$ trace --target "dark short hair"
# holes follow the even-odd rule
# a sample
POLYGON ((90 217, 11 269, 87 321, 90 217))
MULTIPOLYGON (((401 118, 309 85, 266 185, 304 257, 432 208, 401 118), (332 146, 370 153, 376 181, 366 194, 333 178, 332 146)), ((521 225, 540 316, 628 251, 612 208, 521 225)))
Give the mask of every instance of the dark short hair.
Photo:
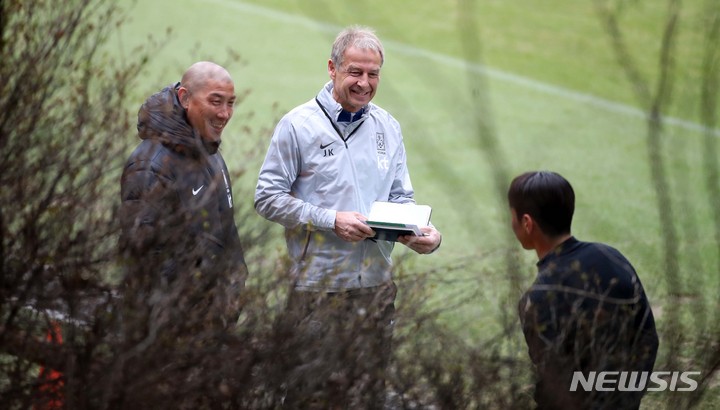
POLYGON ((551 236, 557 236, 570 233, 575 203, 575 197, 573 188, 567 180, 557 173, 548 171, 534 171, 524 173, 514 178, 510 185, 508 192, 508 198, 509 206, 514 209, 518 217, 527 214, 533 218, 545 234, 551 236))

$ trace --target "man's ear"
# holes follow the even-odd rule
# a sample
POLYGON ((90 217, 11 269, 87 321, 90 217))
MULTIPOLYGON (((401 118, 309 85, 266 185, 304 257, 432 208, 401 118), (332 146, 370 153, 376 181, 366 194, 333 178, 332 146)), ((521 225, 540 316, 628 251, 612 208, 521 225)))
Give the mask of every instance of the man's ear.
POLYGON ((328 71, 329 75, 332 80, 335 80, 336 70, 336 68, 331 58, 328 61, 328 71))
POLYGON ((188 108, 188 99, 189 95, 188 91, 184 86, 183 88, 182 86, 178 88, 178 98, 181 103, 182 107, 186 109, 188 108))
POLYGON ((523 214, 521 218, 521 225, 525 231, 527 233, 531 233, 534 229, 534 221, 530 215, 528 214, 523 214))

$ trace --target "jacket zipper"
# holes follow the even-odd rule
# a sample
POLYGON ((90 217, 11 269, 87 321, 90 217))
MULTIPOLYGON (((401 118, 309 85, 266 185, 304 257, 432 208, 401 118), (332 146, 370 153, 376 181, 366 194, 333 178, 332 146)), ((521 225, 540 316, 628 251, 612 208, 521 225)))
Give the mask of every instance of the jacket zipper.
POLYGON ((328 113, 319 101, 316 96, 315 100, 318 105, 321 109, 324 114, 329 121, 331 125, 341 139, 345 143, 345 147, 348 148, 347 141, 362 125, 365 121, 360 122, 347 137, 343 137, 343 133, 339 129, 328 113))

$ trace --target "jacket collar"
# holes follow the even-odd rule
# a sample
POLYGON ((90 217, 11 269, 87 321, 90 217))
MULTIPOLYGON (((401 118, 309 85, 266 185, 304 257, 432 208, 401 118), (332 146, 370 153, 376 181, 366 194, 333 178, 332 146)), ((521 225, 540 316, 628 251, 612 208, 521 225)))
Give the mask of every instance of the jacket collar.
MULTIPOLYGON (((328 81, 323 87, 318 94, 317 99, 328 114, 335 122, 343 110, 342 106, 332 96, 333 85, 332 81, 328 81)), ((364 118, 368 116, 369 112, 374 104, 370 103, 361 108, 362 113, 359 118, 355 118, 353 122, 364 118)))
POLYGON ((549 264, 553 261, 570 252, 575 249, 579 242, 573 235, 558 245, 551 251, 535 264, 540 269, 549 264))

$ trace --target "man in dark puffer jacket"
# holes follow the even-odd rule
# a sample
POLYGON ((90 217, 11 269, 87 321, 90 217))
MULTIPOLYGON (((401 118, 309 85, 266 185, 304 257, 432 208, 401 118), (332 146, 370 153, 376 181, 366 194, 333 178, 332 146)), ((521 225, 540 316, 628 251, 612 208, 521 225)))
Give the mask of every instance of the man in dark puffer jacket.
POLYGON ((196 308, 207 308, 207 316, 225 326, 236 320, 238 297, 247 276, 243 252, 234 219, 232 191, 228 170, 219 150, 223 130, 232 116, 236 98, 233 81, 225 69, 211 62, 197 62, 187 70, 180 83, 167 87, 147 99, 138 112, 138 134, 142 141, 128 159, 121 180, 121 228, 120 249, 127 266, 124 297, 126 306, 125 315, 142 314, 157 300, 182 300, 186 307, 197 312, 196 308))

